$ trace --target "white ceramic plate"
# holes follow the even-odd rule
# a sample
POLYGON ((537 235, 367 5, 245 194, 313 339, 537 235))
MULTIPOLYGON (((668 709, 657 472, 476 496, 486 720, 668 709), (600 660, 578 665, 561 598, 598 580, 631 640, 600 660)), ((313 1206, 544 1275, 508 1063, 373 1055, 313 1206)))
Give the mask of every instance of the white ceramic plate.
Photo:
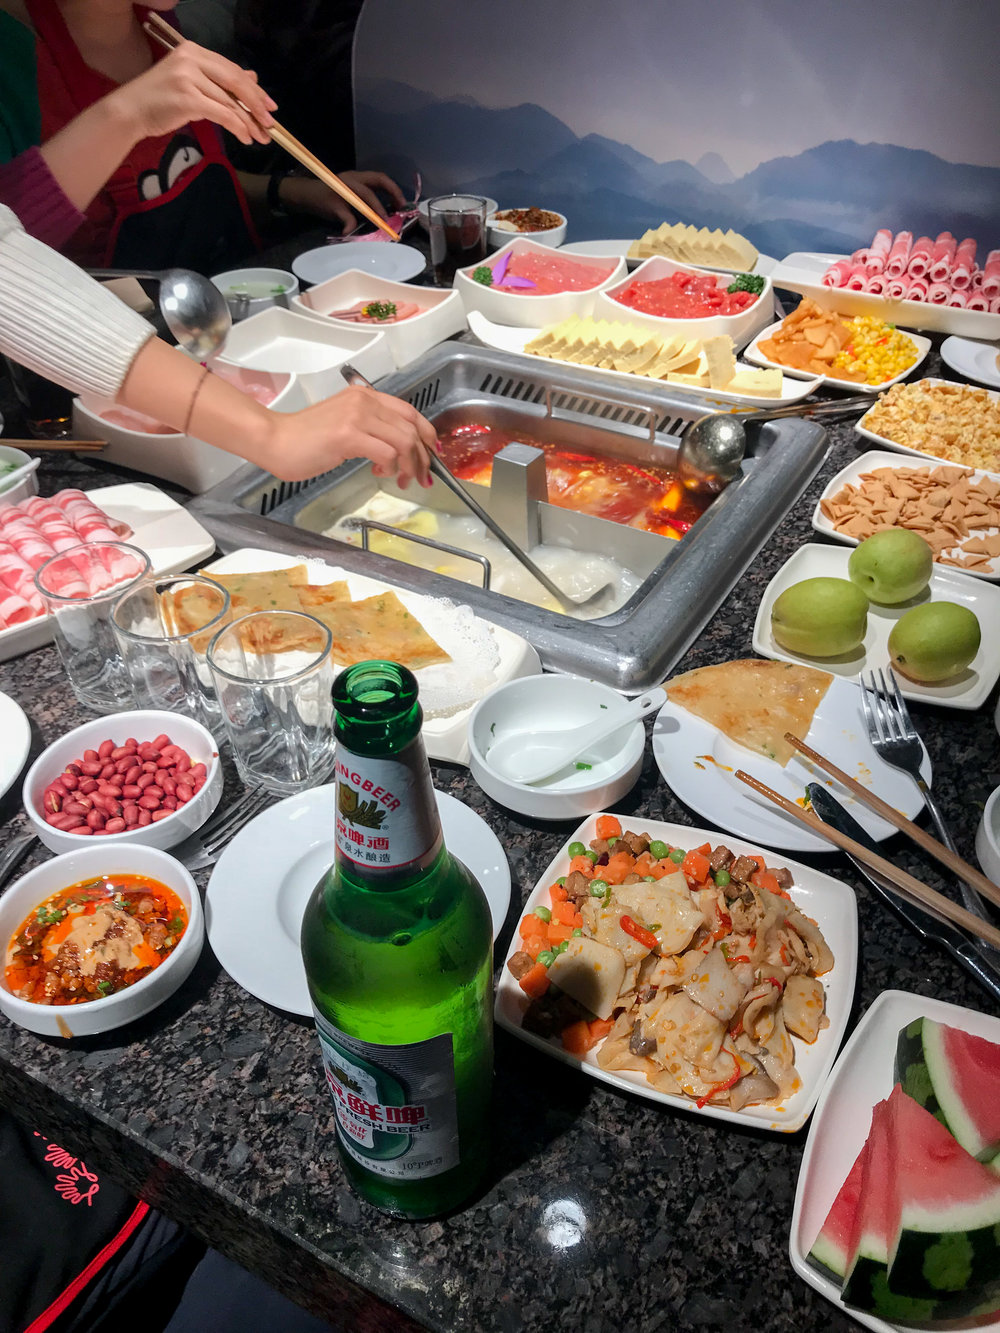
MULTIPOLYGON (((551 1041, 522 1029, 521 1022, 528 1001, 506 966, 502 969, 495 1002, 495 1022, 534 1047, 612 1087, 702 1117, 784 1133, 795 1132, 805 1123, 833 1064, 845 1030, 853 998, 857 960, 858 937, 856 897, 850 887, 816 870, 771 854, 756 841, 739 843, 726 839, 734 853, 762 852, 770 865, 787 867, 795 878, 790 894, 798 906, 819 925, 835 957, 835 967, 822 979, 827 993, 827 1013, 830 1023, 811 1046, 793 1037, 796 1064, 802 1083, 800 1089, 777 1106, 749 1106, 738 1112, 709 1104, 699 1109, 693 1100, 664 1093, 652 1088, 641 1073, 630 1071, 606 1071, 596 1063, 597 1046, 581 1059, 567 1052, 557 1039, 551 1041)), ((673 844, 687 847, 718 841, 717 835, 705 829, 641 819, 632 822, 634 827, 673 844)), ((565 847, 552 861, 525 903, 522 917, 539 904, 548 906, 548 888, 558 876, 566 873, 569 858, 565 847)), ((588 843, 595 835, 596 815, 592 815, 566 840, 588 843)), ((516 932, 508 953, 508 958, 521 947, 516 932)))
MULTIPOLYGON (((467 315, 470 329, 484 345, 524 356, 528 360, 546 365, 562 365, 582 371, 613 384, 624 384, 646 390, 659 387, 673 394, 690 395, 726 406, 736 403, 746 406, 778 406, 801 401, 821 386, 821 379, 801 380, 784 375, 781 397, 764 397, 748 394, 701 388, 689 385, 653 380, 648 377, 553 360, 525 352, 524 348, 541 330, 536 328, 530 329, 497 324, 476 311, 470 311, 467 315)), ((748 369, 737 361, 737 369, 748 369)))
MULTIPOLYGON (((876 385, 864 384, 827 375, 821 377, 823 385, 857 393, 877 393, 886 390, 893 384, 905 378, 915 371, 926 358, 931 346, 931 340, 906 329, 906 334, 913 342, 917 350, 917 359, 908 367, 897 375, 876 385)), ((759 343, 772 337, 784 321, 778 321, 759 333, 742 352, 744 359, 757 366, 776 368, 795 378, 814 378, 809 372, 787 367, 778 362, 769 359, 759 350, 759 343)))
POLYGON ((619 240, 596 240, 582 241, 564 244, 559 247, 561 252, 596 258, 616 258, 627 257, 629 248, 633 243, 633 239, 623 239, 619 240))
MULTIPOLYGON (((809 1132, 798 1176, 789 1241, 789 1254, 794 1271, 808 1284, 863 1325, 879 1333, 905 1333, 906 1328, 843 1305, 838 1284, 811 1266, 806 1257, 825 1221, 834 1200, 869 1135, 872 1108, 891 1093, 897 1040, 900 1030, 918 1017, 928 1017, 993 1042, 1000 1042, 1000 1019, 973 1010, 907 992, 891 990, 879 994, 848 1040, 823 1089, 809 1132)), ((998 1333, 1000 1316, 986 1323, 967 1321, 937 1325, 942 1328, 975 1328, 976 1333, 998 1333)))
POLYGON ((382 245, 370 242, 344 242, 307 251, 293 261, 292 270, 301 281, 316 285, 340 273, 356 269, 389 279, 404 281, 421 274, 426 266, 426 260, 420 251, 412 247, 394 243, 382 245))
MULTIPOLYGON (((234 838, 216 864, 205 894, 206 929, 214 953, 231 977, 257 999, 289 1012, 310 1017, 312 1010, 298 941, 301 921, 309 896, 333 860, 336 784, 328 784, 281 801, 258 816, 234 838)), ((510 874, 506 856, 495 834, 476 813, 446 793, 435 792, 446 845, 479 881, 489 902, 495 937, 503 925, 510 899, 510 874)))
POLYGON ((942 360, 957 373, 988 386, 1000 388, 1000 354, 996 343, 979 342, 969 338, 951 336, 944 340, 940 349, 942 360))
MULTIPOLYGON (((803 801, 808 782, 823 781, 877 842, 890 837, 896 830, 804 757, 795 754, 784 767, 729 740, 716 727, 668 700, 655 719, 652 748, 661 775, 680 800, 719 827, 744 838, 754 838, 783 850, 833 853, 833 846, 735 777, 740 768, 792 801, 803 801)), ((855 683, 834 676, 804 739, 821 754, 912 820, 924 803, 913 779, 881 760, 870 743, 862 711, 860 690, 855 683)), ((930 786, 931 765, 925 749, 921 772, 930 786)))
MULTIPOLYGON (((445 636, 453 612, 449 604, 315 560, 300 561, 276 552, 244 548, 220 558, 205 569, 205 573, 236 573, 286 568, 299 563, 306 563, 311 583, 322 584, 346 579, 353 601, 372 596, 391 587, 402 602, 416 615, 435 638, 445 636)), ((538 654, 525 640, 500 626, 479 621, 480 626, 491 634, 499 653, 499 662, 483 685, 482 692, 465 707, 446 717, 426 717, 422 732, 428 755, 432 758, 468 765, 467 720, 479 698, 495 685, 523 676, 539 674, 541 670, 538 654)), ((418 683, 427 683, 429 673, 444 669, 429 666, 415 672, 418 683)))
MULTIPOLYGON (((915 465, 901 459, 897 453, 872 450, 862 455, 843 468, 828 484, 817 503, 812 516, 812 525, 815 530, 845 544, 857 545, 859 540, 837 530, 821 508, 821 500, 831 500, 847 483, 858 487, 862 475, 881 468, 910 469, 915 465)), ((958 571, 965 577, 990 580, 1000 579, 1000 556, 990 561, 989 569, 960 569, 956 566, 940 565, 941 569, 958 571)), ((1000 533, 1000 528, 976 529, 976 535, 986 536, 1000 533)), ((974 481, 993 475, 981 470, 973 470, 974 481)), ((934 460, 938 466, 956 466, 940 460, 934 460)))
MULTIPOLYGON (((865 425, 872 409, 868 409, 855 425, 854 429, 861 436, 877 445, 895 452, 905 454, 938 464, 965 466, 972 466, 964 463, 954 464, 952 460, 923 452, 876 433, 865 425)), ((920 381, 929 385, 952 384, 952 382, 938 379, 929 376, 920 381)), ((981 390, 994 400, 1000 402, 1000 393, 987 389, 981 390)), ((1000 468, 990 474, 1000 479, 1000 468)))
MULTIPOLYGON (((155 486, 142 482, 116 485, 87 492, 88 498, 114 520, 126 522, 134 531, 127 541, 144 550, 149 558, 153 575, 167 575, 182 571, 211 554, 215 548, 215 541, 208 532, 187 510, 155 486)), ((9 659, 49 642, 52 636, 48 616, 42 616, 25 623, 0 631, 0 662, 9 659)), ((162 437, 163 442, 152 447, 169 449, 171 437, 162 437)))
POLYGON ((0 798, 7 792, 18 776, 30 750, 30 726, 27 718, 20 706, 6 694, 0 692, 0 735, 4 739, 0 751, 0 798))
POLYGON ((832 659, 811 658, 790 653, 777 644, 771 632, 771 613, 777 597, 790 586, 803 579, 818 577, 848 578, 850 552, 841 547, 807 542, 790 557, 768 584, 761 599, 753 631, 753 648, 759 655, 776 660, 805 663, 844 678, 855 679, 860 672, 886 668, 889 664, 888 635, 904 612, 926 601, 951 601, 965 606, 977 616, 983 633, 979 651, 969 667, 952 680, 939 684, 920 684, 895 674, 901 694, 907 699, 964 709, 981 707, 1000 674, 1000 588, 967 579, 963 573, 945 566, 935 566, 927 593, 895 607, 870 603, 865 641, 855 650, 832 659))
POLYGON ((936 305, 915 301, 892 301, 872 294, 827 287, 821 284, 822 274, 834 263, 848 256, 815 252, 794 252, 779 262, 771 274, 773 285, 809 296, 826 309, 852 316, 869 314, 908 329, 915 328, 973 338, 1000 338, 1000 315, 936 305))

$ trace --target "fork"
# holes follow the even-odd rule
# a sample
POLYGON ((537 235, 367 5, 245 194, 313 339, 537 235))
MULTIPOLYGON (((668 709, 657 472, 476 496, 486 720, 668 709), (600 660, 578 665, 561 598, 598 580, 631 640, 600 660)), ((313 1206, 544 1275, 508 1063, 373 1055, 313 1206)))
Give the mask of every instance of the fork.
POLYGON ((217 812, 179 848, 175 852, 189 870, 204 868, 215 863, 230 840, 267 807, 271 794, 261 787, 232 802, 223 810, 217 812))
MULTIPOLYGON (((859 677, 863 709, 870 740, 877 754, 888 763, 909 774, 917 784, 942 843, 957 855, 957 849, 930 790, 920 771, 923 748, 890 667, 887 674, 880 669, 869 673, 870 680, 866 683, 863 674, 859 677)), ((986 920, 991 920, 977 891, 963 880, 958 879, 961 901, 967 909, 986 920)))

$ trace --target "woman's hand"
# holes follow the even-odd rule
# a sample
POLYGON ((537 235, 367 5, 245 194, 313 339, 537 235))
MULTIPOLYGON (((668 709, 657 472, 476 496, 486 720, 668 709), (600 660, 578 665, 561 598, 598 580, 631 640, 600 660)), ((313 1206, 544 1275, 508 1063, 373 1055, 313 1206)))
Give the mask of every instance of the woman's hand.
MULTIPOLYGON (((282 204, 289 212, 310 214, 342 223, 345 236, 357 228, 359 219, 349 204, 319 180, 311 176, 288 176, 280 185, 279 196, 282 204)), ((341 179, 382 218, 387 216, 386 209, 375 191, 380 190, 389 196, 397 208, 405 207, 405 198, 399 186, 384 173, 372 171, 348 171, 339 174, 341 179)))
POLYGON ((134 132, 134 141, 168 134, 193 121, 210 120, 230 131, 244 144, 270 142, 266 127, 273 124, 272 112, 277 105, 258 85, 256 76, 220 55, 185 40, 144 73, 122 85, 104 100, 127 119, 134 132), (231 93, 249 108, 250 115, 236 104, 227 93, 231 93))

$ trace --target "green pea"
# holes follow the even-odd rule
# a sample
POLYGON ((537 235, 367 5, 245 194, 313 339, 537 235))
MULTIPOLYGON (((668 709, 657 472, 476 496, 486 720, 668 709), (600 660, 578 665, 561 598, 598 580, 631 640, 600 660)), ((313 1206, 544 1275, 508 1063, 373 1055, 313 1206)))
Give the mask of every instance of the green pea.
POLYGON ((571 858, 574 857, 586 854, 587 849, 583 843, 578 841, 576 841, 569 844, 568 853, 571 858))
POLYGON ((537 956, 536 961, 541 963, 546 967, 550 967, 556 956, 555 950, 541 950, 537 956))
POLYGON ((616 835, 611 837, 607 840, 609 848, 613 848, 618 841, 620 841, 620 837, 616 835))
POLYGON ((714 882, 719 887, 727 887, 731 881, 730 873, 724 869, 719 869, 713 873, 714 882))
POLYGON ((597 898, 603 898, 607 895, 609 886, 606 881, 598 878, 590 880, 589 891, 591 895, 597 898))
POLYGON ((655 883, 657 878, 652 875, 643 877, 643 882, 655 883))
POLYGON ((551 920, 551 912, 549 908, 542 906, 538 906, 534 909, 534 914, 544 922, 548 924, 551 920))
POLYGON ((564 952, 568 949, 568 941, 563 940, 555 948, 554 952, 557 954, 560 954, 564 952))
POLYGON ((582 937, 584 932, 581 928, 575 928, 572 932, 572 937, 582 937))
POLYGON ((556 883, 560 886, 564 886, 566 882, 567 877, 562 876, 557 879, 556 883))
POLYGON ((669 853, 669 858, 676 864, 681 864, 686 856, 686 852, 682 849, 676 848, 678 849, 672 849, 669 853))
POLYGON ((591 861, 592 864, 596 864, 599 859, 599 854, 595 851, 589 850, 584 853, 591 861))
POLYGON ((669 852, 669 848, 667 844, 661 840, 654 840, 650 843, 649 852, 652 857, 657 860, 665 858, 669 852))

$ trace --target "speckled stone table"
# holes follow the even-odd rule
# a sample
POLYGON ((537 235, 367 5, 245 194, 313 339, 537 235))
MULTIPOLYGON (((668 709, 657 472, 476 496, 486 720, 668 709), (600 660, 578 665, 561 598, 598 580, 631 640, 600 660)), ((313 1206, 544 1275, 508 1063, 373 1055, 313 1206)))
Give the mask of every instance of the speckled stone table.
MULTIPOLYGON (((774 1333, 827 1333, 854 1325, 795 1276, 786 1257, 792 1202, 806 1131, 786 1136, 733 1127, 617 1093, 497 1032, 492 1161, 484 1191, 456 1216, 421 1224, 389 1221, 349 1192, 336 1155, 332 1106, 322 1078, 317 1043, 309 1024, 264 1006, 229 979, 206 946, 199 966, 177 995, 144 1021, 99 1039, 68 1043, 40 1038, 0 1021, 0 1102, 102 1167, 205 1239, 339 1327, 364 1330, 426 1327, 446 1333, 559 1329, 590 1333, 618 1330, 759 1329, 774 1333)), ((941 952, 922 947, 838 855, 802 858, 850 882, 857 890, 861 925, 860 963, 851 1027, 882 990, 897 987, 997 1013, 997 1004, 941 952)), ((995 693, 976 713, 922 706, 912 710, 935 763, 934 789, 962 854, 970 858, 982 803, 1000 780, 995 693)), ((808 517, 824 483, 857 452, 850 428, 834 427, 825 466, 681 663, 682 669, 751 654, 751 627, 763 588, 785 559, 813 534, 808 517)), ((496 949, 502 959, 526 894, 572 828, 517 819, 487 799, 465 770, 436 765, 435 781, 484 817, 507 849, 513 881, 512 906, 496 949)), ((21 702, 33 725, 33 753, 84 717, 64 685, 54 650, 46 648, 0 665, 0 688, 21 702)), ((618 810, 632 824, 647 818, 699 823, 664 785, 649 751, 640 781, 618 810)), ((93 463, 76 462, 42 470, 43 493, 70 479, 91 489, 123 476, 93 463)), ((934 865, 898 836, 887 844, 889 856, 940 889, 945 886, 934 865)), ((23 828, 16 786, 0 804, 0 839, 23 828)))

